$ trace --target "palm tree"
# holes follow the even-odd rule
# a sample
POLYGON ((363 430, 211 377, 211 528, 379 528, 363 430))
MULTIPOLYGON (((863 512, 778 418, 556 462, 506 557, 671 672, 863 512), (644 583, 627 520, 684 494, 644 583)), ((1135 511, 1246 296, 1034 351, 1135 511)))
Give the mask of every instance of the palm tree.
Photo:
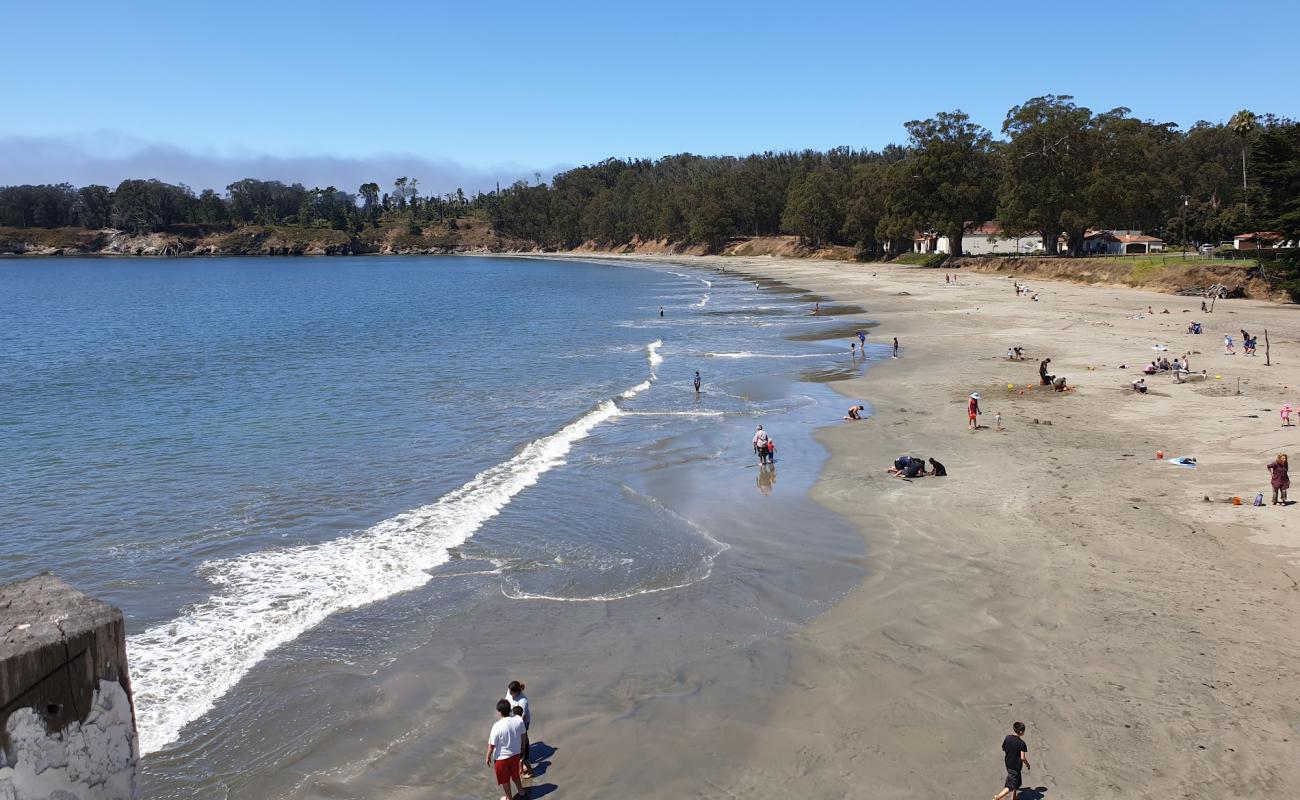
POLYGON ((1247 187, 1246 170, 1248 142, 1249 137, 1257 127, 1257 118, 1255 114, 1246 108, 1235 114, 1229 121, 1229 126, 1242 140, 1243 186, 1243 205, 1248 212, 1248 202, 1246 198, 1247 187))

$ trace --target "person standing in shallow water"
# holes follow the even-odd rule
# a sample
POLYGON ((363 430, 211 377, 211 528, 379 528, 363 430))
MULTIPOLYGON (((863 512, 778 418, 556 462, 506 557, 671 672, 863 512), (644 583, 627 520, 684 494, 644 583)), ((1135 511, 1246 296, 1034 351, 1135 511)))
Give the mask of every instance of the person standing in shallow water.
POLYGON ((693 383, 695 391, 697 395, 701 392, 702 381, 701 376, 698 370, 694 374, 694 378, 693 383))
POLYGON ((897 337, 893 337, 893 358, 899 358, 899 341, 897 337))
POLYGON ((1002 746, 1006 776, 1004 787, 993 799, 1000 800, 1009 796, 1011 800, 1015 800, 1022 783, 1022 769, 1027 770, 1031 768, 1027 755, 1027 746, 1023 740, 1025 729, 1024 723, 1018 721, 1013 723, 1013 733, 1006 736, 1003 741, 1002 746))
POLYGON ((764 430, 762 425, 758 425, 757 429, 752 441, 753 447, 759 458, 760 465, 766 464, 769 459, 769 451, 768 447, 769 441, 769 434, 764 430))
POLYGON ((662 319, 664 316, 664 307, 660 305, 659 310, 659 315, 662 319))

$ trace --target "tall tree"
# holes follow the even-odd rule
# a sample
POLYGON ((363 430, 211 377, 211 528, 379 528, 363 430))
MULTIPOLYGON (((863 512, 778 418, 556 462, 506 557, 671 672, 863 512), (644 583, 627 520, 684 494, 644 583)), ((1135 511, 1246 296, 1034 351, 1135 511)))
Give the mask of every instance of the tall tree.
POLYGON ((1247 157, 1250 138, 1257 128, 1258 122, 1257 116, 1251 111, 1247 109, 1241 109, 1229 120, 1229 127, 1241 140, 1242 186, 1243 206, 1249 208, 1247 177, 1247 157))
POLYGON ((812 172, 791 186, 782 220, 785 229, 799 236, 801 240, 815 248, 819 248, 830 242, 843 225, 843 214, 837 195, 835 183, 836 175, 827 168, 812 172))
POLYGON ((933 118, 906 122, 911 154, 904 163, 909 171, 894 184, 890 202, 891 212, 899 217, 909 217, 925 228, 931 228, 948 237, 952 254, 961 254, 966 226, 977 226, 991 218, 996 208, 997 169, 992 138, 988 130, 970 121, 968 115, 958 111, 940 113, 933 118))
POLYGON ((1096 153, 1091 110, 1074 104, 1071 95, 1044 95, 1014 107, 1007 114, 1001 130, 1010 138, 1003 154, 1003 171, 998 217, 1007 231, 1013 233, 1038 232, 1042 237, 1047 255, 1057 254, 1059 233, 1066 231, 1076 252, 1081 246, 1082 235, 1092 220, 1086 192, 1096 153))

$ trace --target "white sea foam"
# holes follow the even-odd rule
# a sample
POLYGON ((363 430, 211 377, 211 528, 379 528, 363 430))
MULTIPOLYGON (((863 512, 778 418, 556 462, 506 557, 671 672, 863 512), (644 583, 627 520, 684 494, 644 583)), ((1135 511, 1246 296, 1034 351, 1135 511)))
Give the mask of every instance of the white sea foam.
POLYGON ((658 351, 663 344, 661 340, 657 340, 647 345, 648 362, 653 372, 664 360, 658 351))
MULTIPOLYGON (((466 542, 483 524, 497 515, 517 494, 536 483, 544 473, 561 464, 574 444, 588 436, 596 426, 623 413, 608 399, 558 431, 528 444, 515 456, 484 471, 435 502, 387 519, 364 531, 318 544, 257 552, 204 564, 200 571, 218 590, 213 596, 184 610, 181 617, 128 638, 128 648, 141 753, 157 751, 176 739, 185 725, 201 717, 271 650, 298 637, 335 612, 363 606, 418 587, 431 580, 429 570, 449 561, 451 549, 466 542)), ((648 380, 620 394, 628 399, 650 387, 648 380)), ((663 360, 655 351, 661 341, 648 346, 652 367, 663 360)))
POLYGON ((710 352, 702 353, 702 357, 738 359, 761 358, 780 359, 825 358, 834 354, 826 353, 786 354, 777 354, 757 353, 746 351, 734 352, 716 353, 710 352))
POLYGON ((624 416, 674 416, 697 417, 717 417, 724 416, 724 412, 718 411, 626 411, 622 412, 624 416))
POLYGON ((703 308, 709 301, 710 297, 710 293, 705 293, 699 301, 690 307, 697 308, 703 308))

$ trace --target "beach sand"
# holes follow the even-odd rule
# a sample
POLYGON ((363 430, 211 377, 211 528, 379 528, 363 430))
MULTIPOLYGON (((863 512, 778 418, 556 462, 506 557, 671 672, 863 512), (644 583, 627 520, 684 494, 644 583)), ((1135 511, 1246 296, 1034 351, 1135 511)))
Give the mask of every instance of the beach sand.
POLYGON ((1025 784, 1051 799, 1091 796, 1208 797, 1225 793, 1300 798, 1300 506, 1272 507, 1266 465, 1278 452, 1300 452, 1300 428, 1282 428, 1277 411, 1283 403, 1300 404, 1300 346, 1295 335, 1298 308, 1245 300, 1219 301, 1214 314, 1201 314, 1199 299, 1114 288, 1033 282, 1041 301, 1015 296, 1012 278, 965 272, 950 286, 940 270, 764 258, 708 260, 714 267, 788 282, 839 302, 862 305, 878 323, 871 340, 901 339, 902 358, 873 365, 862 378, 833 384, 850 399, 868 401, 870 420, 832 425, 818 434, 833 455, 813 495, 864 529, 869 577, 831 611, 793 635, 795 682, 775 697, 742 768, 721 779, 715 796, 814 797, 993 797, 1003 780, 999 744, 1015 719, 1025 721, 1031 764, 1025 784), (1146 396, 1128 389, 1159 343, 1210 373, 1208 382, 1176 385, 1169 376, 1151 376, 1146 396), (906 482, 884 474, 895 455, 937 457, 950 476, 906 482), (1037 361, 1045 355, 1076 390, 1060 394, 1037 388, 1037 361), (981 430, 968 432, 964 403, 973 390, 983 395, 981 430), (1241 355, 1240 328, 1260 338, 1258 357, 1241 355), (1199 458, 1194 470, 1156 459, 1156 451, 1199 458), (1263 330, 1270 330, 1272 367, 1264 365, 1263 330), (1233 333, 1238 355, 1224 355, 1223 333, 1233 333), (1006 349, 1024 346, 1025 362, 1007 362, 1006 349), (1185 334, 1189 320, 1205 322, 1205 335, 1185 334), (1264 492, 1266 506, 1251 507, 1256 492, 1264 492), (994 413, 1001 412, 1005 431, 994 430, 994 413))
MULTIPOLYGON (((1300 406, 1297 308, 1243 300, 1220 301, 1214 315, 1199 314, 1199 298, 1034 281, 1040 302, 1015 295, 1010 277, 964 273, 949 287, 938 270, 775 258, 636 257, 748 275, 780 292, 795 286, 821 297, 822 307, 861 306, 876 344, 899 336, 903 357, 874 363, 862 375, 830 383, 850 403, 866 401, 873 416, 859 423, 829 418, 817 434, 831 454, 812 496, 861 528, 866 555, 791 517, 782 546, 806 542, 796 558, 738 561, 725 574, 684 589, 607 604, 512 605, 529 635, 487 647, 481 634, 504 606, 485 596, 466 619, 408 658, 366 680, 369 713, 349 720, 301 771, 314 777, 277 790, 248 786, 232 795, 349 798, 493 797, 481 757, 493 690, 514 677, 527 681, 544 760, 532 797, 991 798, 1004 780, 999 745, 1014 720, 1025 721, 1032 770, 1024 777, 1048 799, 1098 796, 1197 798, 1232 792, 1263 797, 1300 797, 1300 624, 1300 507, 1251 507, 1255 492, 1270 493, 1266 464, 1278 452, 1300 453, 1300 428, 1281 428, 1277 410, 1287 400, 1300 406), (1209 382, 1180 385, 1155 375, 1145 396, 1128 390, 1158 342, 1210 372, 1209 382), (794 602, 809 580, 847 587, 807 626, 767 625, 757 611, 794 602), (950 476, 905 482, 884 471, 902 453, 939 459, 950 476), (1222 335, 1245 327, 1262 340, 1259 357, 1223 356, 1222 335), (1042 356, 1078 390, 1055 395, 1034 385, 1042 356), (983 394, 983 429, 968 432, 964 403, 973 390, 983 394), (1178 468, 1154 455, 1197 456, 1197 468, 1178 468), (1263 329, 1271 331, 1273 367, 1264 366, 1263 329), (1004 359, 1013 344, 1026 348, 1024 363, 1004 359), (1183 333, 1192 318, 1206 323, 1204 336, 1183 333), (1150 305, 1172 313, 1134 319, 1150 305)), ((749 537, 740 506, 730 541, 749 537)))

